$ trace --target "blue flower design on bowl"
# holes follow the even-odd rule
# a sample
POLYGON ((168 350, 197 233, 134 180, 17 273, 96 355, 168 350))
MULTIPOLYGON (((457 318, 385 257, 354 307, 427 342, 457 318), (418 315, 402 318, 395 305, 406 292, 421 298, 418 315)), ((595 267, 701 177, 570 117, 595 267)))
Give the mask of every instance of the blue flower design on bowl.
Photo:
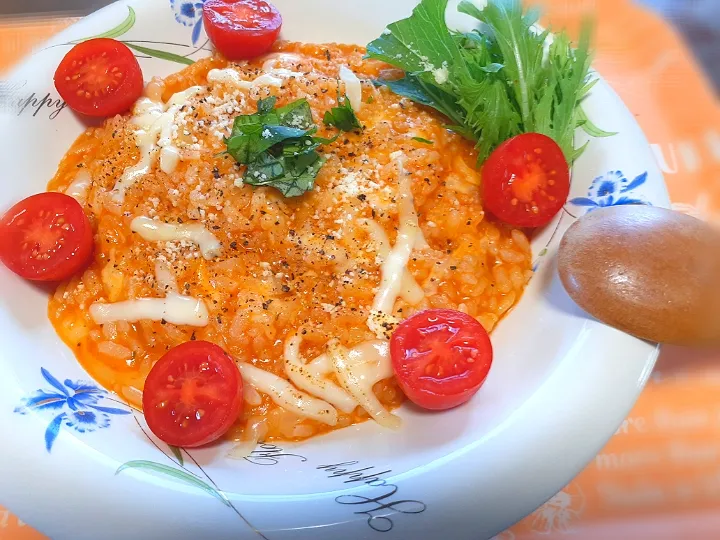
POLYGON ((185 26, 193 28, 192 33, 192 44, 196 46, 203 26, 203 21, 202 12, 204 0, 170 0, 171 7, 173 10, 177 22, 185 26))
POLYGON ((575 205, 588 208, 588 212, 592 211, 598 208, 623 205, 649 205, 651 204, 639 196, 631 193, 645 183, 647 179, 647 172, 643 173, 631 180, 627 179, 622 171, 616 170, 594 179, 588 191, 588 196, 571 199, 569 202, 575 205))
POLYGON ((14 409, 15 413, 25 415, 32 411, 49 414, 53 417, 45 431, 45 443, 47 451, 50 452, 62 426, 74 430, 79 433, 86 433, 110 427, 112 415, 129 415, 131 410, 103 406, 98 403, 107 398, 108 392, 88 382, 66 380, 62 383, 52 375, 45 368, 41 368, 41 373, 46 382, 51 386, 51 390, 40 389, 28 397, 22 400, 22 404, 14 409))

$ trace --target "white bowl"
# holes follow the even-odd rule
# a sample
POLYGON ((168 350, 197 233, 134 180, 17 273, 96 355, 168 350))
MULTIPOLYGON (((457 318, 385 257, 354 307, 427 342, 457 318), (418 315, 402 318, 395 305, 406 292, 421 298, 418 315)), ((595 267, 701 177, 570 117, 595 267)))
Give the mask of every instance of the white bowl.
MULTIPOLYGON (((663 180, 640 128, 607 83, 599 82, 584 105, 590 118, 618 135, 593 140, 574 168, 571 200, 553 224, 532 241, 538 270, 521 302, 493 334, 496 359, 486 384, 469 405, 441 414, 426 414, 410 407, 400 408, 405 427, 397 433, 385 430, 370 422, 296 445, 262 446, 247 460, 228 460, 226 445, 182 453, 182 462, 161 442, 149 436, 142 418, 91 382, 79 390, 76 381, 89 379, 69 349, 60 342, 47 319, 47 294, 0 267, 0 419, 7 439, 0 447, 0 503, 55 540, 113 538, 236 539, 441 538, 476 540, 494 535, 532 511, 564 486, 599 450, 628 413, 653 366, 658 348, 601 324, 581 312, 566 295, 556 276, 554 257, 561 236, 575 218, 593 206, 617 203, 621 197, 597 194, 602 181, 628 198, 666 207, 668 202, 663 180)), ((28 59, 11 77, 12 104, 0 115, 1 165, 4 181, 0 186, 0 211, 29 194, 43 190, 66 150, 85 127, 68 109, 62 109, 52 82, 53 72, 73 40, 99 34, 127 23, 119 38, 143 46, 194 58, 209 54, 204 32, 187 6, 197 8, 200 1, 133 0, 116 3, 72 26, 28 59)), ((414 0, 275 0, 285 19, 283 37, 295 40, 364 44, 380 34, 386 24, 410 13, 414 0)), ((144 76, 171 74, 183 66, 161 58, 142 58, 144 76)), ((578 132, 579 145, 588 138, 578 132)))

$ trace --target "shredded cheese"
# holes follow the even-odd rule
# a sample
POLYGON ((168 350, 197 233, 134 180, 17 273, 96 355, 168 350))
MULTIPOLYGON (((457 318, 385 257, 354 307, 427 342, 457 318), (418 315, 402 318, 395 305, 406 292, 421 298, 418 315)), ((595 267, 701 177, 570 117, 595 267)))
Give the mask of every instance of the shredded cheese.
POLYGON ((351 106, 355 112, 359 112, 362 106, 362 87, 360 79, 356 75, 356 74, 347 67, 343 65, 340 69, 339 73, 341 81, 345 84, 345 90, 351 106))
POLYGON ((196 244, 199 248, 204 258, 208 260, 215 258, 221 254, 221 244, 214 234, 207 230, 203 225, 198 223, 188 224, 174 224, 164 223, 142 216, 134 218, 131 224, 131 230, 139 235, 144 239, 148 241, 176 241, 187 240, 196 244))

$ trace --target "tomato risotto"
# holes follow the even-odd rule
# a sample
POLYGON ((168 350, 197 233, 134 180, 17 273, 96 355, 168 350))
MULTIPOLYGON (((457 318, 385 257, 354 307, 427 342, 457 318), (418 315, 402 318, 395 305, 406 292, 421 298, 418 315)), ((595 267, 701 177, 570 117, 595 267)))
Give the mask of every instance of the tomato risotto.
POLYGON ((529 241, 522 231, 489 218, 484 212, 473 144, 445 128, 446 121, 438 114, 371 83, 372 79, 402 75, 379 61, 363 59, 364 49, 355 46, 284 44, 257 60, 232 64, 216 59, 202 60, 165 80, 153 79, 130 115, 111 117, 103 127, 89 129, 73 144, 48 188, 74 196, 84 206, 94 228, 95 254, 90 267, 58 288, 49 303, 49 316, 59 334, 94 378, 139 408, 145 381, 155 362, 174 346, 197 339, 217 344, 237 361, 243 380, 244 407, 228 437, 240 440, 298 440, 372 418, 387 426, 398 424, 392 411, 404 399, 390 367, 387 337, 397 323, 427 308, 450 308, 471 315, 489 332, 518 301, 532 273, 529 241), (317 149, 324 162, 310 191, 298 197, 286 197, 274 187, 251 186, 242 180, 246 168, 226 152, 235 117, 256 114, 259 101, 275 95, 277 108, 305 98, 324 143, 317 149), (362 126, 341 132, 322 121, 345 95, 362 126))

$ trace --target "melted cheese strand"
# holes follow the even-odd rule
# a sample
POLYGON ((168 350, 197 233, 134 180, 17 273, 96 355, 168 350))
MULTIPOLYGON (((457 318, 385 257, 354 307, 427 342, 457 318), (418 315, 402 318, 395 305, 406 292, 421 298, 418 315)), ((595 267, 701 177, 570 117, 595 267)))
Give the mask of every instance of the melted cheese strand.
POLYGON ((304 58, 296 54, 290 53, 271 53, 266 56, 264 62, 261 69, 265 72, 269 72, 272 70, 277 68, 278 63, 282 64, 284 62, 295 63, 299 63, 304 58))
POLYGON ((328 402, 344 413, 351 413, 359 404, 346 392, 332 382, 317 375, 307 368, 300 357, 299 348, 303 338, 297 333, 286 341, 284 350, 285 364, 285 372, 296 387, 328 402))
POLYGON ((348 351, 348 360, 354 371, 363 385, 371 390, 376 383, 382 380, 392 377, 394 374, 391 361, 389 342, 384 340, 373 340, 361 343, 348 351))
POLYGON ((176 279, 169 266, 165 262, 158 260, 155 266, 155 273, 156 281, 160 288, 166 293, 177 292, 178 289, 176 279))
POLYGON ((310 418, 334 427, 337 423, 337 412, 335 408, 325 401, 313 397, 297 389, 288 381, 245 362, 238 365, 244 382, 252 385, 257 390, 270 396, 273 402, 287 410, 303 417, 310 418))
POLYGON ((399 150, 390 155, 395 158, 399 176, 398 191, 400 198, 399 207, 400 221, 411 221, 418 230, 418 235, 416 239, 414 247, 417 249, 426 249, 430 247, 425 238, 419 226, 418 216, 414 206, 414 199, 412 193, 410 177, 405 169, 404 164, 405 156, 399 150))
POLYGON ((136 142, 140 152, 140 159, 136 165, 126 168, 112 190, 112 198, 115 202, 122 203, 125 197, 126 191, 140 179, 151 171, 157 158, 159 148, 161 170, 169 174, 174 171, 180 159, 180 151, 172 143, 171 139, 172 129, 177 120, 176 116, 186 101, 204 90, 203 86, 193 86, 181 92, 175 93, 165 105, 145 97, 138 100, 134 106, 132 122, 140 128, 135 131, 136 142))
POLYGON ((142 320, 148 320, 159 321, 164 320, 173 324, 200 327, 206 326, 209 321, 209 315, 206 307, 202 300, 169 292, 165 298, 142 298, 114 303, 94 303, 89 307, 90 315, 97 324, 103 324, 120 321, 135 322, 142 320))
POLYGON ((320 377, 326 375, 331 372, 332 372, 333 368, 332 363, 329 358, 327 354, 322 354, 306 364, 306 368, 313 376, 320 377))
POLYGON ((410 221, 405 221, 399 228, 395 244, 381 267, 382 279, 371 310, 387 313, 391 313, 398 295, 401 289, 402 279, 411 255, 418 233, 418 227, 410 221))
POLYGON ((166 321, 174 324, 201 327, 206 326, 209 321, 209 314, 206 306, 202 300, 178 294, 176 280, 169 267, 162 262, 158 262, 155 267, 157 284, 166 292, 166 298, 142 298, 113 303, 96 302, 89 307, 90 315, 97 324, 103 324, 120 321, 135 322, 142 320, 166 321))
POLYGON ((65 191, 65 194, 74 198, 83 205, 87 196, 87 193, 92 183, 92 178, 88 171, 82 168, 77 174, 72 182, 65 191))
POLYGON ((349 353, 347 349, 341 346, 338 340, 331 340, 328 344, 328 353, 338 380, 346 391, 350 393, 371 416, 376 421, 381 425, 393 429, 398 429, 401 425, 401 419, 385 409, 372 390, 372 385, 368 386, 369 379, 363 377, 365 373, 357 370, 358 354, 353 358, 349 353))
POLYGON ((221 244, 217 238, 201 224, 174 224, 164 223, 142 216, 134 218, 131 224, 131 230, 139 235, 144 239, 148 241, 172 241, 187 240, 196 244, 199 248, 204 258, 209 260, 220 255, 221 251, 221 244))
MULTIPOLYGON (((407 268, 406 268, 402 276, 401 288, 399 293, 402 298, 411 305, 415 305, 419 303, 424 299, 425 293, 407 268)), ((386 260, 391 251, 390 242, 382 226, 374 220, 366 219, 364 222, 372 238, 377 246, 379 255, 386 260)))
POLYGON ((398 191, 400 196, 399 209, 399 215, 400 225, 395 244, 383 264, 381 269, 382 277, 380 286, 374 300, 372 311, 390 314, 401 289, 402 279, 411 255, 413 248, 429 247, 426 242, 419 227, 417 214, 415 210, 411 187, 411 180, 404 168, 404 155, 398 151, 390 155, 396 160, 399 176, 399 184, 398 191))
MULTIPOLYGON (((231 459, 242 459, 249 456, 255 450, 257 446, 264 438, 268 431, 267 418, 248 420, 243 432, 242 437, 239 443, 233 446, 231 450, 225 455, 231 459)), ((252 388, 249 384, 243 388, 252 388)))
POLYGON ((248 384, 243 386, 243 396, 244 400, 248 405, 253 406, 258 406, 262 404, 262 398, 255 388, 248 384))
MULTIPOLYGON (((237 72, 231 68, 221 69, 213 69, 208 72, 207 78, 208 82, 215 84, 225 84, 243 90, 251 90, 258 87, 271 86, 281 88, 285 78, 302 77, 302 73, 292 71, 287 69, 270 67, 269 69, 265 69, 265 64, 262 69, 267 72, 251 81, 244 81, 237 72)), ((271 65, 269 60, 266 65, 271 65)))

